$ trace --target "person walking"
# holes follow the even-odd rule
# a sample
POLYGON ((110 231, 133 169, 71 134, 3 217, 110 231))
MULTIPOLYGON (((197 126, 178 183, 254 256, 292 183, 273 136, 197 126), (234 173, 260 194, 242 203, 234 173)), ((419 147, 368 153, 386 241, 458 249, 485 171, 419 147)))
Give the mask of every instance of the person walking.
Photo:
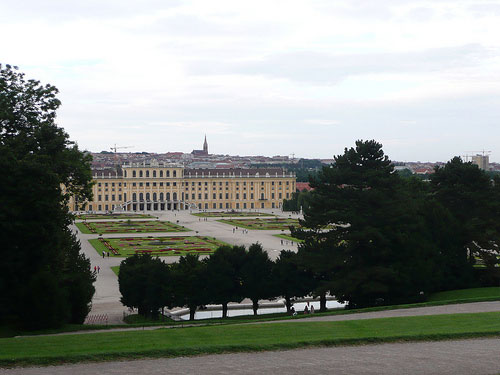
POLYGON ((100 270, 100 266, 97 266, 97 272, 98 274, 100 270))

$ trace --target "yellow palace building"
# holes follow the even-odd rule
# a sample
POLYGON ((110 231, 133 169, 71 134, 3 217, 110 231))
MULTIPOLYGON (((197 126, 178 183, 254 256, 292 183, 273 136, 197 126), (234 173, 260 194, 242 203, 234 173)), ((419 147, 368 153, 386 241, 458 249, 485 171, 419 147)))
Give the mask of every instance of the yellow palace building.
POLYGON ((125 164, 120 170, 94 171, 93 176, 94 181, 92 201, 79 203, 73 198, 70 202, 70 209, 74 211, 154 211, 183 210, 191 208, 206 209, 264 209, 281 208, 284 199, 289 199, 296 188, 296 175, 280 168, 190 169, 177 164, 158 162, 153 160, 148 162, 125 164))

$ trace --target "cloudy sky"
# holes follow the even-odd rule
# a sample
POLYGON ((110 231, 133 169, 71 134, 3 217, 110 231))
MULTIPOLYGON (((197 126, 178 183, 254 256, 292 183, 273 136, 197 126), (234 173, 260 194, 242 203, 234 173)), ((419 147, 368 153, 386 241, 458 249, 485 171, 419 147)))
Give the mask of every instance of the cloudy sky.
POLYGON ((377 139, 394 161, 442 161, 477 150, 492 150, 491 160, 500 162, 500 1, 462 0, 407 1, 403 0, 250 1, 84 0, 20 0, 0 2, 0 63, 16 65, 30 77, 58 86, 63 104, 58 114, 58 122, 82 148, 94 151, 109 150, 112 145, 134 146, 126 151, 190 151, 201 146, 205 133, 212 153, 248 155, 289 155, 328 158, 340 153, 357 139, 377 139))

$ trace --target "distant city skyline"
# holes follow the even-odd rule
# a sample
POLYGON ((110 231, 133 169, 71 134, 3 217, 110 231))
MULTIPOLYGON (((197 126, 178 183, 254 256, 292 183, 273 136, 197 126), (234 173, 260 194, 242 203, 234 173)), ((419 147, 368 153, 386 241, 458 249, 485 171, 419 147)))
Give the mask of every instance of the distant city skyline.
POLYGON ((129 152, 187 152, 200 148, 206 133, 211 153, 235 155, 292 155, 297 157, 329 159, 341 153, 358 139, 374 139, 383 144, 385 153, 394 161, 446 162, 455 156, 471 155, 470 150, 490 150, 490 162, 500 161, 500 92, 500 1, 465 0, 415 1, 328 0, 278 2, 213 0, 132 1, 120 0, 69 2, 62 0, 28 1, 0 3, 0 34, 13 36, 0 39, 0 63, 17 65, 25 76, 58 86, 62 103, 57 121, 83 149, 95 152, 109 151, 112 146, 135 146, 129 152))

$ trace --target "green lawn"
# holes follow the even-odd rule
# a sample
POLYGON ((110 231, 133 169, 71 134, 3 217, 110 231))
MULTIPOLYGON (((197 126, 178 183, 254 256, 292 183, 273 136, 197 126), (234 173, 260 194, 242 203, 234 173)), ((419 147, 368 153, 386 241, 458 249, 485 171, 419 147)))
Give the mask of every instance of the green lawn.
POLYGON ((474 288, 457 290, 447 291, 435 293, 429 296, 428 301, 441 301, 456 300, 479 299, 484 298, 488 299, 492 298, 496 298, 500 299, 500 287, 486 287, 482 288, 474 288))
POLYGON ((337 322, 302 322, 243 325, 193 327, 180 329, 161 329, 152 331, 106 332, 90 334, 13 338, 0 339, 0 366, 27 364, 49 364, 87 360, 100 360, 129 359, 143 357, 183 356, 212 353, 284 349, 317 345, 340 345, 375 342, 387 342, 405 340, 429 340, 500 335, 500 312, 488 313, 445 315, 375 319, 337 322))
POLYGON ((127 257, 135 254, 148 253, 154 256, 176 256, 187 255, 187 253, 204 255, 213 253, 219 247, 227 244, 212 237, 200 236, 185 236, 155 237, 150 236, 148 237, 138 237, 108 238, 90 239, 89 242, 101 256, 103 251, 110 253, 110 256, 121 257, 127 257))
POLYGON ((252 212, 230 211, 219 211, 217 212, 209 212, 191 213, 191 215, 201 217, 251 217, 272 216, 276 216, 268 213, 252 212))
POLYGON ((298 219, 278 218, 265 218, 263 219, 257 218, 255 219, 227 219, 219 220, 219 222, 225 223, 233 226, 238 227, 255 230, 288 230, 290 226, 298 226, 298 219))
POLYGON ((95 222, 84 222, 76 223, 76 225, 81 232, 86 234, 107 233, 134 233, 167 232, 178 232, 189 231, 191 230, 182 226, 166 221, 159 221, 151 220, 149 221, 117 221, 95 222))
POLYGON ((114 272, 118 277, 119 273, 120 266, 113 266, 111 267, 110 267, 113 272, 114 272))

